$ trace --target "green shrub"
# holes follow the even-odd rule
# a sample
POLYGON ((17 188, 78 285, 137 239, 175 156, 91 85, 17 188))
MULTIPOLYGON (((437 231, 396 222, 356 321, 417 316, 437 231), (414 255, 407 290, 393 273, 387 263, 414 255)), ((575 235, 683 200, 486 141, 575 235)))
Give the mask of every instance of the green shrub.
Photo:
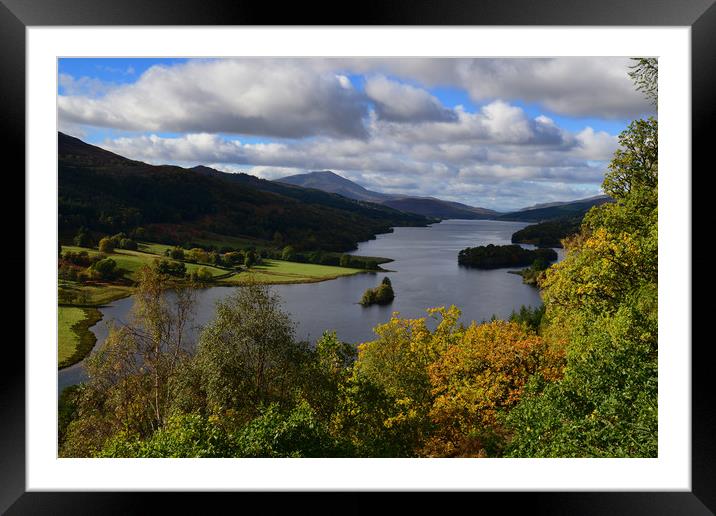
POLYGON ((114 252, 115 247, 115 243, 113 239, 109 237, 105 237, 100 240, 98 247, 101 253, 109 254, 114 252))
POLYGON ((119 242, 119 243, 118 247, 122 249, 131 250, 137 250, 138 247, 136 242, 133 240, 129 238, 122 238, 119 242))
POLYGON ((388 277, 385 277, 377 288, 370 288, 365 291, 361 299, 360 304, 364 306, 368 306, 374 304, 384 305, 392 302, 395 296, 391 283, 388 277))
POLYGON ((88 270, 92 279, 110 280, 115 278, 119 273, 116 262, 110 258, 103 258, 93 263, 88 270))
POLYGON ((93 247, 95 244, 94 240, 90 234, 89 234, 85 228, 80 228, 77 233, 73 240, 74 245, 80 247, 93 247))
POLYGON ((186 267, 183 262, 166 260, 167 259, 160 259, 155 262, 155 267, 160 273, 172 276, 181 278, 186 275, 186 267))
POLYGON ((205 267, 201 267, 197 270, 195 270, 190 273, 190 280, 195 281, 202 283, 212 282, 213 277, 210 271, 205 267))

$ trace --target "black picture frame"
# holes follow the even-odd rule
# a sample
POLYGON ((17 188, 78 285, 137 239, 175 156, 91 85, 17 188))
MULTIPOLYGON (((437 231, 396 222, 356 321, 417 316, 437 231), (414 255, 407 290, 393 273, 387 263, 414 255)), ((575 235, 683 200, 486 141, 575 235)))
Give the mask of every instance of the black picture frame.
MULTIPOLYGON (((470 2, 455 0, 400 0, 311 6, 298 1, 279 7, 271 2, 201 0, 0 0, 0 106, 4 163, 13 158, 4 180, 15 180, 13 197, 24 200, 24 180, 19 171, 25 168, 25 31, 28 26, 137 25, 449 25, 646 26, 691 26, 692 110, 692 169, 712 170, 709 133, 708 129, 716 115, 716 37, 716 0, 603 0, 594 3, 575 0, 483 0, 470 2)), ((478 498, 468 503, 484 507, 486 501, 497 501, 504 508, 522 506, 532 514, 713 514, 716 508, 716 431, 710 378, 713 363, 707 359, 712 339, 692 339, 692 490, 688 492, 478 493, 463 495, 478 498)), ((166 512, 188 513, 200 506, 206 511, 206 494, 194 496, 184 493, 99 493, 25 492, 25 353, 14 339, 6 338, 5 374, 0 377, 0 472, 0 510, 12 514, 132 514, 145 512, 151 502, 159 500, 166 512)), ((352 493, 342 499, 340 511, 363 512, 374 507, 367 494, 352 493)), ((705 321, 707 304, 698 304, 693 296, 692 321, 705 321)), ((707 191, 693 188, 693 206, 705 206, 707 191)), ((6 266, 28 273, 20 257, 9 258, 6 266)), ((426 510, 430 506, 422 493, 412 493, 409 498, 426 510)), ((314 511, 324 508, 339 510, 327 494, 314 511)), ((689 249, 692 270, 709 269, 705 262, 695 260, 689 249)), ((266 510, 286 496, 273 496, 268 506, 264 496, 260 502, 266 510)), ((25 235, 15 221, 15 242, 24 241, 25 235)), ((255 495, 226 493, 220 498, 243 496, 242 504, 255 495)), ((299 509, 306 504, 294 503, 292 510, 299 509)), ((701 220, 692 209, 692 221, 701 220)), ((9 221, 15 220, 18 211, 13 211, 9 221)))

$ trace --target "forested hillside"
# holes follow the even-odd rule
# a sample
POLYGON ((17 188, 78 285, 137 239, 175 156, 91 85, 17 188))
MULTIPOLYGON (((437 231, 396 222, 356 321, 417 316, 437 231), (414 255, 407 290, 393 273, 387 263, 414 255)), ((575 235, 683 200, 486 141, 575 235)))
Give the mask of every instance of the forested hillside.
POLYGON ((376 234, 389 231, 392 226, 424 225, 432 221, 422 216, 404 213, 382 206, 354 201, 322 192, 280 185, 254 178, 236 176, 204 168, 196 170, 167 165, 155 166, 127 159, 83 142, 59 132, 59 229, 61 235, 72 235, 82 227, 105 234, 113 234, 121 231, 131 234, 140 227, 144 238, 166 243, 183 244, 204 232, 230 236, 244 236, 293 245, 296 249, 317 249, 340 251, 355 249, 357 242, 373 238, 376 234))
POLYGON ((523 221, 528 222, 539 222, 552 220, 556 219, 578 217, 582 216, 594 206, 598 206, 613 200, 607 195, 591 198, 573 201, 550 206, 527 209, 520 211, 503 214, 496 217, 499 220, 523 221))

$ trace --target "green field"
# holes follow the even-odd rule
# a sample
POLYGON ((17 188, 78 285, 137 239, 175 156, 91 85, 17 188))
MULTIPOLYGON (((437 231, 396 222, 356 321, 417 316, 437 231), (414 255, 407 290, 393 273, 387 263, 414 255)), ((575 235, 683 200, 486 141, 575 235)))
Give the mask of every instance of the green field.
MULTIPOLYGON (((272 284, 309 283, 333 279, 343 276, 367 272, 362 269, 265 259, 262 264, 240 272, 213 266, 184 262, 188 273, 203 267, 210 271, 214 280, 213 285, 238 285, 254 282, 272 284)), ((100 306, 132 294, 133 287, 129 285, 107 284, 96 284, 88 285, 70 281, 60 280, 58 287, 58 299, 60 304, 83 307, 100 306)), ((124 250, 119 249, 107 256, 116 261, 117 267, 123 270, 126 279, 136 281, 137 272, 143 265, 151 263, 164 255, 165 250, 173 247, 164 244, 141 242, 139 251, 124 250)), ((68 251, 78 252, 85 251, 92 256, 99 254, 98 250, 73 246, 63 246, 63 252, 68 251)))
POLYGON ((128 296, 132 294, 133 290, 132 286, 116 285, 84 285, 73 281, 59 280, 58 287, 58 302, 61 304, 68 304, 82 306, 100 306, 105 305, 111 302, 128 296))
POLYGON ((89 328, 98 322, 102 317, 97 309, 62 306, 58 306, 58 367, 63 368, 80 361, 94 346, 96 339, 89 328))
POLYGON ((331 266, 300 263, 277 260, 265 259, 262 265, 254 266, 248 271, 240 273, 225 279, 220 280, 219 284, 240 284, 252 281, 262 283, 271 283, 275 284, 316 282, 354 274, 367 272, 365 270, 331 266))
MULTIPOLYGON (((217 285, 235 285, 250 282, 271 283, 275 284, 316 282, 366 272, 362 269, 265 259, 262 264, 252 267, 246 271, 238 272, 213 266, 184 262, 188 273, 203 267, 209 270, 217 285)), ((81 305, 100 305, 131 294, 132 288, 128 286, 111 284, 99 285, 87 285, 61 280, 59 284, 59 301, 64 304, 81 305)), ((164 251, 172 247, 162 244, 142 242, 139 251, 119 250, 107 255, 117 263, 117 267, 125 271, 125 278, 136 282, 137 271, 143 266, 163 256, 164 251)), ((98 255, 98 250, 73 246, 63 246, 63 251, 85 251, 91 255, 98 255)))
POLYGON ((166 251, 174 248, 175 246, 164 244, 149 242, 138 242, 138 249, 140 252, 164 256, 166 251))
MULTIPOLYGON (((127 272, 126 277, 132 280, 136 280, 136 273, 144 264, 150 264, 158 258, 163 257, 156 254, 151 254, 147 252, 119 249, 108 255, 107 256, 116 262, 118 268, 123 269, 127 272)), ((204 267, 210 271, 213 277, 226 275, 229 271, 208 265, 201 265, 185 262, 187 274, 202 267, 204 267)), ((71 246, 63 246, 63 251, 72 251, 77 252, 82 251, 86 251, 90 256, 99 254, 99 251, 93 249, 71 246)), ((151 244, 151 248, 158 250, 164 247, 170 247, 159 244, 151 244)))

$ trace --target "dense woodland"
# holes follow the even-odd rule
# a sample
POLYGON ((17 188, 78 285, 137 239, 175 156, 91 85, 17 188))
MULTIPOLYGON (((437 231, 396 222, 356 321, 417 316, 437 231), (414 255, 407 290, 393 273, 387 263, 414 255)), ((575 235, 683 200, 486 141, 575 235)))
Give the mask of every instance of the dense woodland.
POLYGON ((300 251, 314 250, 341 251, 355 249, 358 242, 374 238, 376 234, 389 232, 393 226, 423 226, 436 220, 371 203, 352 200, 333 194, 263 180, 244 174, 228 174, 204 167, 186 169, 176 166, 155 166, 127 159, 59 132, 59 230, 61 236, 70 237, 83 227, 90 231, 105 234, 124 232, 132 237, 170 244, 183 245, 208 232, 228 236, 246 236, 271 242, 278 246, 291 245, 300 251))
POLYGON ((458 252, 458 263, 463 266, 485 269, 526 266, 531 265, 536 261, 547 263, 555 261, 558 257, 556 252, 552 249, 541 249, 529 250, 515 244, 511 245, 501 245, 487 244, 489 245, 466 248, 458 252))

